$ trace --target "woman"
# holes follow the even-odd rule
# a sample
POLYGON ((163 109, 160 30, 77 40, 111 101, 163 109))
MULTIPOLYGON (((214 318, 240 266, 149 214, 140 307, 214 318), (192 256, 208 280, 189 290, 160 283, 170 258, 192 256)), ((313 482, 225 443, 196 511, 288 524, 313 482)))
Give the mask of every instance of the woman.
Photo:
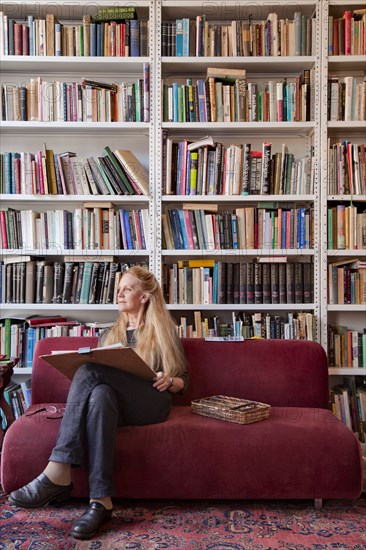
POLYGON ((87 539, 95 535, 102 523, 112 517, 113 465, 116 428, 120 425, 140 425, 158 423, 167 420, 171 407, 171 394, 185 390, 188 383, 188 377, 183 353, 173 322, 165 305, 162 290, 153 274, 140 267, 133 267, 124 273, 119 286, 118 295, 119 318, 102 339, 102 346, 120 342, 133 346, 136 352, 156 373, 153 383, 114 368, 92 363, 83 364, 74 376, 68 396, 65 412, 49 462, 42 474, 27 485, 11 493, 9 500, 11 504, 27 508, 34 508, 45 505, 53 501, 64 501, 72 495, 71 466, 84 464, 84 455, 88 455, 90 501, 87 511, 72 524, 71 533, 75 538, 87 539))

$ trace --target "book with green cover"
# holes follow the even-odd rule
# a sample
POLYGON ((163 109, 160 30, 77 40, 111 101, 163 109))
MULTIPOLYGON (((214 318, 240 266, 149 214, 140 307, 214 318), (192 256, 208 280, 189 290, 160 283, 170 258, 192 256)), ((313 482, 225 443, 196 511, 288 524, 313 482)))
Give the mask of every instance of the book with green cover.
POLYGON ((86 261, 84 265, 83 277, 82 281, 80 299, 80 304, 86 304, 88 303, 89 293, 91 281, 91 277, 93 265, 93 262, 86 261))
POLYGON ((105 146, 104 150, 111 162, 113 166, 123 182, 129 194, 135 194, 134 190, 132 186, 121 167, 109 146, 105 146))
POLYGON ((136 8, 133 6, 117 6, 114 7, 99 8, 93 19, 94 22, 103 22, 116 21, 136 19, 136 8))

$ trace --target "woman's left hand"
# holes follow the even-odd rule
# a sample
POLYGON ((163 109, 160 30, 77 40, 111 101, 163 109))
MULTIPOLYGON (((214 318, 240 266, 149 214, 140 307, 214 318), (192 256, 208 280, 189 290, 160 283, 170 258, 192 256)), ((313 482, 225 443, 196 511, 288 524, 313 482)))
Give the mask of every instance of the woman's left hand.
POLYGON ((159 372, 154 379, 153 387, 154 387, 159 391, 165 391, 169 389, 173 384, 173 379, 170 377, 161 372, 159 372))

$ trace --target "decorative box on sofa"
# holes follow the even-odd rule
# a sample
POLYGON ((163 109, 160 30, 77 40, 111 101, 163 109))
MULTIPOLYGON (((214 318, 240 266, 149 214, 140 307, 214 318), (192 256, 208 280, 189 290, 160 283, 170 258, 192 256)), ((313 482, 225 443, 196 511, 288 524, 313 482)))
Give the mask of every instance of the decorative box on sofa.
MULTIPOLYGON (((224 499, 315 499, 319 505, 322 499, 353 499, 359 496, 362 486, 362 464, 358 439, 328 409, 328 380, 326 356, 321 346, 311 342, 274 340, 252 340, 239 343, 211 342, 195 339, 182 341, 190 367, 190 386, 184 395, 175 395, 172 413, 165 423, 138 427, 122 427, 118 429, 115 462, 116 497, 129 498, 224 499), (270 417, 266 420, 246 425, 236 424, 192 414, 190 400, 220 394, 260 401, 272 405, 270 417)), ((96 345, 95 338, 49 338, 39 342, 36 348, 32 379, 32 404, 27 413, 13 423, 5 435, 1 465, 2 483, 5 491, 10 492, 33 479, 45 467, 56 437, 70 382, 38 356, 56 349, 72 349, 96 345)), ((87 468, 74 468, 73 473, 74 497, 88 496, 87 468)))

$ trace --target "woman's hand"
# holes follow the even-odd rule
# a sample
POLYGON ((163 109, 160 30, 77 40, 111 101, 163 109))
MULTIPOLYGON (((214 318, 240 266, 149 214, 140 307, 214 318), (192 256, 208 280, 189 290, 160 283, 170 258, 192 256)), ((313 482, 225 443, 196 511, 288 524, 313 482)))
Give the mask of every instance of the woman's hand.
POLYGON ((159 391, 165 391, 169 389, 173 386, 174 382, 173 378, 168 376, 161 372, 160 373, 159 371, 154 379, 153 387, 154 387, 159 391))

